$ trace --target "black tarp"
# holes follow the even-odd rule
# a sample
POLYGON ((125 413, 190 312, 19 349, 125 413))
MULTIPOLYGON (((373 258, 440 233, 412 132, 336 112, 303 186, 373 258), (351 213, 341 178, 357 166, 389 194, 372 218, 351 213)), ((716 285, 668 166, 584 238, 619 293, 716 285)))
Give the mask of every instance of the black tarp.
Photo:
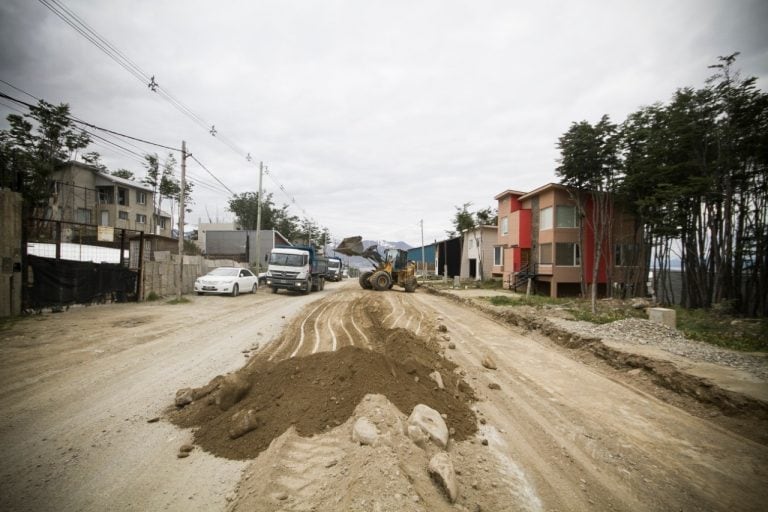
POLYGON ((447 276, 452 277, 460 275, 462 247, 461 246, 461 238, 457 237, 436 243, 438 254, 438 264, 437 275, 444 275, 445 266, 447 266, 447 276))
POLYGON ((118 264, 83 262, 30 256, 26 258, 30 271, 30 285, 27 289, 26 308, 36 309, 74 304, 86 304, 103 302, 107 300, 121 302, 135 299, 138 273, 118 264))

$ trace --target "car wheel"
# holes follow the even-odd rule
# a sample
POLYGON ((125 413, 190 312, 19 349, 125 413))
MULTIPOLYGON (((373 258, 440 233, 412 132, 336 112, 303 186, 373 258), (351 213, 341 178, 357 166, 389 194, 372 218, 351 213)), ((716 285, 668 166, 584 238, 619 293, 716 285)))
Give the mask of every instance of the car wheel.
POLYGON ((233 287, 231 294, 232 297, 235 297, 239 295, 239 288, 238 284, 235 284, 233 287))
POLYGON ((197 292, 197 295, 200 296, 204 295, 204 293, 202 292, 197 292))
POLYGON ((258 287, 257 283, 254 283, 252 288, 251 293, 255 294, 256 292, 257 294, 258 287))

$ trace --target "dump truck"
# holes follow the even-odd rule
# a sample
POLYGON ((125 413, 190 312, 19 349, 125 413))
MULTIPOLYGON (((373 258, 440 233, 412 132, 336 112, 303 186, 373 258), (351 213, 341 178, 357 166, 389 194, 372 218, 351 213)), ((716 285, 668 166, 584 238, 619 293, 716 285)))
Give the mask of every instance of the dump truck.
POLYGON ((342 260, 337 257, 327 257, 327 265, 328 267, 326 275, 326 280, 338 282, 342 280, 342 260))
POLYGON ((359 282, 362 288, 383 291, 391 289, 394 284, 403 287, 406 292, 414 292, 417 286, 416 274, 416 263, 407 260, 407 251, 395 248, 385 248, 383 255, 379 252, 376 244, 364 249, 361 236, 356 236, 344 239, 335 250, 339 253, 350 256, 360 256, 370 261, 374 265, 374 270, 362 272, 359 278, 359 282))
POLYGON ((281 289, 296 291, 306 294, 312 291, 323 290, 327 268, 327 259, 318 255, 315 249, 310 246, 292 246, 288 247, 276 247, 271 250, 266 278, 266 284, 275 294, 281 289))

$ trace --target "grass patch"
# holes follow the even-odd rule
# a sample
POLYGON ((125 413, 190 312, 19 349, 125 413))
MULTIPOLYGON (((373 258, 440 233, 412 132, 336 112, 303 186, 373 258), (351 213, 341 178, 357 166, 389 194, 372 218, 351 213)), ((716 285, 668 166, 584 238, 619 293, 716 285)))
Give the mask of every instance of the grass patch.
POLYGON ((185 297, 183 297, 183 296, 179 298, 177 297, 170 300, 166 301, 166 304, 176 305, 177 304, 183 304, 190 303, 191 301, 185 297))
POLYGON ((739 351, 768 351, 768 319, 743 319, 712 310, 675 308, 677 315, 677 328, 685 334, 688 338, 739 351))
POLYGON ((161 298, 160 297, 156 292, 152 291, 145 297, 146 302, 147 301, 151 301, 150 302, 159 300, 161 298))

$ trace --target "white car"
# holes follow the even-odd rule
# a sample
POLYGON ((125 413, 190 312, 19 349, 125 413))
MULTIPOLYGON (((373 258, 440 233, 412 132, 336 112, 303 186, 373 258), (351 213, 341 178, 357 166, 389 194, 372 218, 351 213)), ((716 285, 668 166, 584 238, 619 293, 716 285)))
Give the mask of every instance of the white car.
POLYGON ((239 295, 240 291, 247 292, 256 293, 258 288, 258 278, 250 270, 237 267, 218 267, 207 274, 196 279, 194 289, 198 295, 202 295, 206 293, 217 294, 229 294, 233 297, 239 295))

